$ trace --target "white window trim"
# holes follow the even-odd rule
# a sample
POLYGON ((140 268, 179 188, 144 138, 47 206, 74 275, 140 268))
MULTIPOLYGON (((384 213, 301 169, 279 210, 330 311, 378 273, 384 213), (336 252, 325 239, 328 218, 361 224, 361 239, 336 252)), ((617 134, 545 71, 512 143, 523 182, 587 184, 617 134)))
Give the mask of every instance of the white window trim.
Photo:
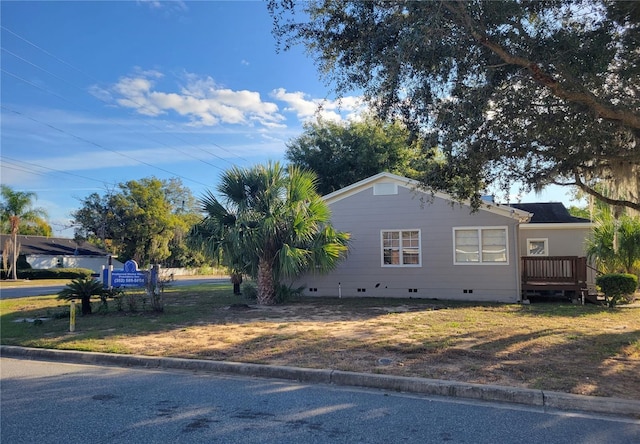
MULTIPOLYGON (((453 261, 454 265, 486 266, 504 266, 510 264, 510 256, 509 252, 510 248, 509 237, 509 231, 508 226, 470 226, 466 227, 453 227, 452 232, 452 242, 453 246, 452 250, 453 256, 453 261), (506 261, 502 262, 484 262, 481 260, 477 262, 460 262, 456 261, 456 231, 461 230, 476 230, 478 233, 479 247, 481 251, 482 235, 482 230, 497 230, 501 229, 505 231, 505 237, 506 261)), ((480 250, 480 256, 482 253, 480 250)))
POLYGON ((526 240, 526 244, 527 256, 536 257, 545 257, 549 256, 549 249, 548 238, 527 238, 526 240), (531 254, 530 250, 529 249, 529 243, 532 242, 544 242, 544 254, 531 254))
MULTIPOLYGON (((410 229, 386 229, 380 230, 380 237, 381 259, 381 266, 387 268, 387 267, 394 268, 414 268, 422 266, 422 249, 421 242, 422 238, 421 233, 421 229, 414 228, 410 229), (409 231, 418 231, 418 264, 384 264, 384 233, 391 232, 397 232, 399 233, 406 232, 409 231)), ((403 258, 402 249, 402 238, 400 235, 400 246, 399 253, 400 260, 404 259, 403 258)))

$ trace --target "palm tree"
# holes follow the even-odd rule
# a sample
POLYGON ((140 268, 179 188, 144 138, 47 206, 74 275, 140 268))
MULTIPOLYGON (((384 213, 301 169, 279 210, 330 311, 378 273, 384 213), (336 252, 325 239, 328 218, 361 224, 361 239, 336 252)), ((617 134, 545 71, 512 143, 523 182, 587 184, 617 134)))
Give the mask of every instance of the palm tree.
POLYGON ((32 208, 32 200, 36 198, 36 194, 32 192, 23 192, 15 191, 7 185, 1 185, 1 193, 3 201, 0 205, 1 212, 0 214, 3 224, 8 223, 10 232, 12 236, 12 279, 17 280, 17 268, 18 246, 17 237, 21 222, 41 224, 43 217, 46 217, 46 213, 43 209, 37 208, 32 208))
POLYGON ((587 241, 587 254, 590 258, 595 260, 598 268, 605 273, 614 273, 619 272, 632 273, 640 271, 640 218, 623 215, 617 220, 609 211, 601 211, 597 216, 592 238, 587 241))
POLYGON ((349 234, 336 231, 330 224, 330 210, 316 191, 316 175, 291 165, 287 170, 277 162, 247 169, 233 168, 224 173, 217 189, 224 200, 225 206, 210 193, 202 200, 208 215, 206 221, 210 222, 216 229, 210 229, 212 246, 212 251, 219 247, 223 258, 258 280, 258 304, 275 304, 276 293, 282 279, 293 278, 307 271, 325 272, 335 268, 339 260, 346 254, 349 234))
POLYGON ((104 293, 103 284, 97 280, 91 277, 73 279, 65 288, 58 293, 58 298, 66 300, 81 299, 82 307, 82 315, 88 315, 92 313, 90 300, 92 296, 100 296, 104 293))
POLYGON ((640 272, 640 217, 623 216, 620 221, 617 238, 618 242, 618 249, 617 253, 619 260, 624 272, 632 274, 640 272))
POLYGON ((590 260, 594 260, 597 268, 604 273, 610 273, 615 272, 617 265, 615 246, 616 232, 615 220, 610 211, 601 211, 596 216, 594 222, 595 222, 592 235, 587 241, 586 253, 590 260))
POLYGON ((243 275, 249 272, 249 260, 244 258, 241 250, 235 247, 239 241, 234 237, 237 233, 235 229, 237 216, 233 210, 222 205, 211 192, 207 191, 200 201, 202 210, 206 215, 204 219, 192 227, 188 235, 187 244, 191 247, 204 253, 206 257, 218 264, 225 266, 229 270, 234 288, 234 294, 240 294, 240 287, 243 275))

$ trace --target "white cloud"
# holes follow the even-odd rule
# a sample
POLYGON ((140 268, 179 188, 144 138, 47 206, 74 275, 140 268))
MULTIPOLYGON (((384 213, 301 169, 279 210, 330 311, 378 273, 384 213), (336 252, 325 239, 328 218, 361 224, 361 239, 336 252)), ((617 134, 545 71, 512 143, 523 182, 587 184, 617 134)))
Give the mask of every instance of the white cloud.
POLYGON ((88 93, 92 95, 101 101, 108 104, 113 102, 113 96, 110 91, 101 87, 97 85, 93 85, 88 88, 88 93))
POLYGON ((320 118, 330 121, 340 121, 346 119, 354 119, 361 114, 365 107, 362 101, 359 97, 349 96, 336 101, 324 99, 316 99, 308 98, 308 95, 302 92, 287 92, 283 87, 272 91, 271 96, 288 104, 284 111, 294 112, 300 120, 304 121, 313 120, 320 118))
MULTIPOLYGON (((191 126, 212 126, 222 124, 250 125, 257 124, 270 128, 283 126, 285 117, 279 113, 278 105, 272 102, 263 101, 259 92, 244 90, 233 90, 219 86, 211 77, 200 77, 194 74, 185 74, 186 84, 180 87, 178 92, 161 91, 156 85, 157 81, 162 78, 162 74, 156 71, 143 71, 139 69, 133 74, 122 78, 108 90, 115 98, 117 104, 124 107, 131 108, 140 114, 151 116, 158 116, 173 112, 189 118, 191 126)), ((94 95, 101 97, 108 96, 103 88, 93 87, 94 95)))
POLYGON ((154 10, 161 10, 167 12, 183 12, 189 10, 185 2, 181 0, 137 0, 137 4, 147 5, 154 10))
POLYGON ((136 67, 131 75, 121 77, 118 82, 106 88, 95 85, 90 88, 91 93, 105 103, 132 109, 139 114, 152 117, 171 115, 173 113, 188 119, 187 125, 195 127, 208 127, 230 125, 265 128, 269 130, 286 128, 286 118, 284 113, 293 114, 300 121, 311 121, 319 118, 329 121, 356 120, 367 109, 360 97, 350 96, 335 100, 313 98, 301 91, 289 92, 284 88, 275 89, 269 94, 273 101, 265 101, 257 91, 231 89, 218 84, 212 77, 186 73, 181 76, 183 83, 168 87, 163 74, 156 70, 146 70, 136 67), (278 106, 278 102, 285 103, 282 109, 278 106))

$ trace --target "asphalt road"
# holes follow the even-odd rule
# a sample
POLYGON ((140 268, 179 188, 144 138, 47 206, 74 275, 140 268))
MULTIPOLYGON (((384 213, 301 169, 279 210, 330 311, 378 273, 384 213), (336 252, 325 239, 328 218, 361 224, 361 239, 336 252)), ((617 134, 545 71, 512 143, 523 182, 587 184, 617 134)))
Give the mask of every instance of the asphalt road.
POLYGON ((537 408, 427 397, 375 390, 285 382, 278 380, 225 376, 187 371, 145 370, 2 358, 0 362, 0 438, 3 443, 157 443, 297 443, 524 443, 637 444, 640 440, 640 420, 542 410, 537 408))
MULTIPOLYGON (((53 285, 39 286, 35 280, 33 286, 23 287, 11 287, 10 284, 4 283, 0 289, 0 299, 7 299, 36 296, 54 295, 64 288, 64 285, 53 285)), ((199 278, 178 279, 170 283, 171 286, 180 287, 178 286, 194 285, 206 283, 212 283, 229 282, 229 278, 197 277, 199 278)))

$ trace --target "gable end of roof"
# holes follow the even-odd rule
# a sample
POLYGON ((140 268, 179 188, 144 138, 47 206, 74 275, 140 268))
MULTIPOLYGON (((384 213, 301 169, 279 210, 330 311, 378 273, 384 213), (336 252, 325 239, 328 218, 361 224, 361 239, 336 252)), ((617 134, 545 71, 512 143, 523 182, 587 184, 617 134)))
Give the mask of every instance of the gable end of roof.
MULTIPOLYGON (((329 204, 330 204, 351 196, 380 183, 392 183, 398 186, 409 189, 417 193, 423 194, 429 198, 434 197, 443 199, 455 204, 460 204, 466 206, 471 210, 471 205, 469 201, 460 202, 450 195, 440 192, 433 192, 421 186, 420 182, 412 179, 386 172, 382 172, 326 195, 322 198, 329 204)), ((479 209, 481 211, 488 211, 492 213, 518 220, 523 223, 528 221, 532 217, 530 213, 524 210, 490 202, 483 202, 479 209)))

